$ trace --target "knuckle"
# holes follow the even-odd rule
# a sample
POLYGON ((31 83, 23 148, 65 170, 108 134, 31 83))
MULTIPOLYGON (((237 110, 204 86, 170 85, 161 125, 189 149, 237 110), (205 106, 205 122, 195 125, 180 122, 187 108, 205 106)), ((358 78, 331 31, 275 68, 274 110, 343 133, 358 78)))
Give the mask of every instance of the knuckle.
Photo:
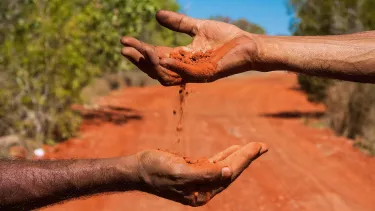
POLYGON ((145 53, 152 54, 154 52, 154 48, 150 46, 146 45, 144 45, 144 49, 143 49, 145 53))

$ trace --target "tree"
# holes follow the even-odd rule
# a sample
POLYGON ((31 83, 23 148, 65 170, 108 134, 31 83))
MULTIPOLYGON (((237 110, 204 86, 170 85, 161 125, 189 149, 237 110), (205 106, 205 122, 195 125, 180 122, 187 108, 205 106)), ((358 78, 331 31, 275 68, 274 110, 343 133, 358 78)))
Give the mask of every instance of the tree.
MULTIPOLYGON (((143 25, 142 32, 136 37, 142 40, 154 45, 162 45, 174 47, 177 46, 182 46, 186 45, 192 41, 191 37, 185 34, 181 33, 177 33, 166 28, 162 26, 154 19, 143 25)), ((154 0, 156 8, 161 9, 173 11, 179 11, 180 7, 175 0, 154 0)))
POLYGON ((106 71, 118 71, 125 63, 119 54, 121 47, 119 43, 120 37, 124 35, 136 35, 140 33, 144 24, 152 19, 156 9, 155 3, 151 0, 68 0, 1 0, 0 5, 0 65, 1 77, 4 83, 0 83, 0 135, 17 134, 36 140, 40 145, 44 142, 52 142, 67 138, 73 135, 79 123, 79 118, 71 109, 71 105, 80 102, 80 90, 88 84, 93 77, 101 74, 106 71))
POLYGON ((231 18, 224 16, 214 16, 210 18, 210 19, 219 21, 232 24, 235 25, 241 29, 248 32, 258 34, 264 34, 266 33, 264 29, 260 26, 256 24, 252 23, 247 20, 243 18, 235 20, 232 20, 231 18))
MULTIPOLYGON (((375 85, 353 83, 347 82, 339 82, 331 80, 311 77, 299 74, 298 78, 302 89, 307 92, 309 99, 311 100, 325 103, 327 110, 327 116, 330 125, 337 134, 346 136, 350 138, 363 138, 366 140, 359 144, 375 153, 375 140, 373 136, 375 130, 372 126, 375 122, 375 85)), ((371 0, 289 0, 289 10, 295 16, 292 20, 291 29, 294 35, 332 35, 353 33, 362 31, 373 30, 375 27, 375 13, 372 11, 375 6, 375 1, 371 0)))
POLYGON ((245 31, 252 33, 259 34, 265 34, 265 30, 261 27, 253 23, 251 23, 245 19, 242 19, 244 18, 233 21, 232 24, 233 24, 245 31))

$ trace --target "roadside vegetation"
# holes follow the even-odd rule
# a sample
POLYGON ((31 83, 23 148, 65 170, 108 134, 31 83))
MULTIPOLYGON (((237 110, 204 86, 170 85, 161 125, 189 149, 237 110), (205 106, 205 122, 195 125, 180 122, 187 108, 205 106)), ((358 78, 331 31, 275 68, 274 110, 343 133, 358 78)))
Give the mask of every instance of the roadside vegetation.
MULTIPOLYGON (((152 83, 149 78, 133 72, 136 68, 120 55, 121 46, 119 42, 120 38, 125 35, 133 36, 152 44, 157 45, 177 46, 187 44, 192 39, 186 35, 172 32, 160 26, 153 16, 159 8, 175 11, 182 11, 176 0, 24 0, 1 0, 0 5, 0 145, 1 151, 0 156, 6 154, 4 149, 8 146, 20 145, 30 151, 45 144, 52 144, 69 138, 75 135, 81 121, 81 116, 71 108, 73 104, 91 103, 100 95, 107 95, 109 91, 127 86, 142 86, 152 83)), ((239 26, 250 31, 254 29, 264 31, 259 27, 243 19, 238 21, 239 26)))
MULTIPOLYGON (((306 92, 309 100, 313 102, 324 103, 327 108, 326 117, 329 126, 338 134, 356 140, 355 145, 375 156, 375 85, 345 82, 313 77, 303 75, 299 75, 298 79, 301 89, 306 92)), ((375 2, 372 0, 290 0, 289 9, 294 18, 292 22, 291 29, 294 35, 332 35, 353 33, 375 29, 375 14, 373 10, 375 2)))

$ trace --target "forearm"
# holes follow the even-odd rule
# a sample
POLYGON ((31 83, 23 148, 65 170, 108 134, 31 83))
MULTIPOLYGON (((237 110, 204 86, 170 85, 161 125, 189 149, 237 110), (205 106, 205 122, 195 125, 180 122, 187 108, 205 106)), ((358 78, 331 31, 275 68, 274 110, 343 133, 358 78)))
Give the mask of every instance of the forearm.
POLYGON ((133 190, 137 187, 137 177, 135 167, 135 162, 132 157, 124 157, 124 158, 81 160, 38 161, 0 161, 0 210, 28 210, 48 205, 72 198, 106 192, 133 190))
POLYGON ((327 77, 351 81, 375 83, 375 32, 366 32, 357 34, 333 36, 299 36, 286 37, 274 36, 258 36, 257 39, 259 59, 259 68, 264 71, 281 70, 286 70, 310 75, 327 77))

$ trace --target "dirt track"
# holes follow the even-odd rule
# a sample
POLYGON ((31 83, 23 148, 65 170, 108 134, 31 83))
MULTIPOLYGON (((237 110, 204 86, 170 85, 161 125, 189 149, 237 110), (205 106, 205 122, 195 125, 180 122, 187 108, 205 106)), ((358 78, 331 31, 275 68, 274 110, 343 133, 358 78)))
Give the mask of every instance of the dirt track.
POLYGON ((267 143, 270 147, 270 151, 254 163, 243 173, 241 177, 224 192, 216 197, 206 206, 199 208, 189 208, 157 197, 136 192, 93 197, 88 199, 73 201, 45 209, 50 210, 106 210, 110 211, 125 210, 139 211, 154 210, 275 210, 279 211, 304 210, 371 211, 375 210, 375 159, 367 157, 353 148, 350 141, 336 137, 328 130, 304 126, 302 119, 306 116, 317 116, 323 111, 323 107, 308 103, 302 93, 296 90, 296 78, 293 74, 276 73, 272 74, 222 80, 211 84, 189 85, 190 94, 187 100, 182 144, 176 144, 176 134, 175 130, 177 117, 173 115, 173 109, 178 107, 178 88, 153 87, 143 88, 133 88, 113 93, 101 100, 100 104, 113 106, 110 110, 89 115, 82 129, 81 136, 59 145, 49 156, 54 158, 105 157, 126 155, 148 148, 156 148, 182 150, 189 156, 209 156, 234 144, 244 144, 251 141, 259 141, 267 143))

